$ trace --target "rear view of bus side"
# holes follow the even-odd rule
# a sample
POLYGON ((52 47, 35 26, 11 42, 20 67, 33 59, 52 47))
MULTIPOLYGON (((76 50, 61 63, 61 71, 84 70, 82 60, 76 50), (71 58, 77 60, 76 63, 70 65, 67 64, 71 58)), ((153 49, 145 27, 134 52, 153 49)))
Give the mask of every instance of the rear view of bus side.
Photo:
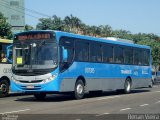
POLYGON ((72 93, 76 99, 82 99, 84 96, 84 94, 93 91, 103 91, 118 90, 122 90, 126 93, 130 93, 131 89, 144 87, 148 87, 152 85, 151 80, 151 52, 150 47, 146 46, 129 43, 114 41, 107 39, 96 38, 92 37, 73 34, 64 32, 56 31, 31 31, 29 32, 25 32, 15 35, 15 38, 13 46, 13 70, 12 68, 13 75, 11 85, 12 83, 12 91, 17 92, 29 92, 34 93, 34 96, 38 99, 44 99, 47 93, 72 93))

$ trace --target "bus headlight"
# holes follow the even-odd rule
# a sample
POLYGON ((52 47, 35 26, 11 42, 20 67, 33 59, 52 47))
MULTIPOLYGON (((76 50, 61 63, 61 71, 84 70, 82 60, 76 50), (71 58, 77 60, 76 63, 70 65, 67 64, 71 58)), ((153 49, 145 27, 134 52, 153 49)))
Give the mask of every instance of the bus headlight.
POLYGON ((11 75, 11 80, 14 80, 12 81, 16 83, 16 84, 20 82, 18 81, 12 76, 11 75))
POLYGON ((53 80, 57 77, 57 74, 53 75, 50 77, 42 81, 45 83, 47 83, 53 80))

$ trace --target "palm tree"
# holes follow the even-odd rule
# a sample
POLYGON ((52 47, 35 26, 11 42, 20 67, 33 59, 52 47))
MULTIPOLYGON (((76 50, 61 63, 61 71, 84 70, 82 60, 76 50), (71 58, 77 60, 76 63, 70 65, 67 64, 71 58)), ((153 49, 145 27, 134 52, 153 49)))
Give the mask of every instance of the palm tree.
POLYGON ((80 19, 76 17, 75 17, 71 14, 70 16, 66 16, 64 19, 64 21, 66 28, 68 27, 70 32, 78 33, 79 30, 80 32, 80 27, 82 23, 80 19))
POLYGON ((72 25, 74 32, 78 33, 79 30, 80 32, 80 27, 82 23, 80 19, 76 17, 73 17, 72 15, 71 22, 72 20, 72 25))
POLYGON ((69 32, 70 30, 71 32, 71 21, 70 16, 66 16, 63 21, 64 21, 65 26, 65 30, 69 32))
POLYGON ((64 24, 60 17, 58 17, 55 15, 51 18, 53 18, 52 21, 52 28, 50 29, 57 30, 63 30, 64 26, 64 24))
POLYGON ((100 36, 101 32, 101 31, 100 27, 95 26, 91 26, 90 29, 90 35, 97 37, 100 36))
POLYGON ((36 29, 40 30, 44 30, 51 29, 52 21, 52 19, 50 18, 42 18, 38 20, 41 22, 37 24, 36 29))
POLYGON ((87 24, 81 23, 80 28, 81 34, 86 35, 87 35, 87 27, 89 26, 85 25, 87 24))
POLYGON ((103 26, 102 24, 101 26, 99 26, 101 30, 101 37, 107 37, 112 36, 112 27, 108 25, 103 26))

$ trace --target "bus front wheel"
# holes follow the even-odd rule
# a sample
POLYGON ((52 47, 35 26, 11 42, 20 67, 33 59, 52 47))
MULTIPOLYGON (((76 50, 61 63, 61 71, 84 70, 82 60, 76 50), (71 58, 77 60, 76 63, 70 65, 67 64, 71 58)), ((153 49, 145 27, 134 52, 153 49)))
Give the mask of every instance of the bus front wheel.
POLYGON ((77 100, 80 99, 82 99, 83 98, 85 93, 84 90, 84 84, 82 80, 78 80, 75 85, 74 96, 77 100))
POLYGON ((46 93, 35 93, 34 96, 36 99, 37 100, 41 101, 45 99, 46 95, 46 93))
POLYGON ((6 97, 8 95, 9 91, 9 84, 6 80, 2 80, 1 82, 0 80, 0 97, 6 97))

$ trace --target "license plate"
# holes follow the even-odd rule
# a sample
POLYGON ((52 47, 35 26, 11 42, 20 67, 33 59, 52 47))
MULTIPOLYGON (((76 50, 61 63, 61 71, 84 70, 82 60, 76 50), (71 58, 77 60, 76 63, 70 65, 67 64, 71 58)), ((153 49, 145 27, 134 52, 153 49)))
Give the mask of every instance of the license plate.
POLYGON ((34 89, 34 86, 30 85, 25 88, 29 89, 34 89))

